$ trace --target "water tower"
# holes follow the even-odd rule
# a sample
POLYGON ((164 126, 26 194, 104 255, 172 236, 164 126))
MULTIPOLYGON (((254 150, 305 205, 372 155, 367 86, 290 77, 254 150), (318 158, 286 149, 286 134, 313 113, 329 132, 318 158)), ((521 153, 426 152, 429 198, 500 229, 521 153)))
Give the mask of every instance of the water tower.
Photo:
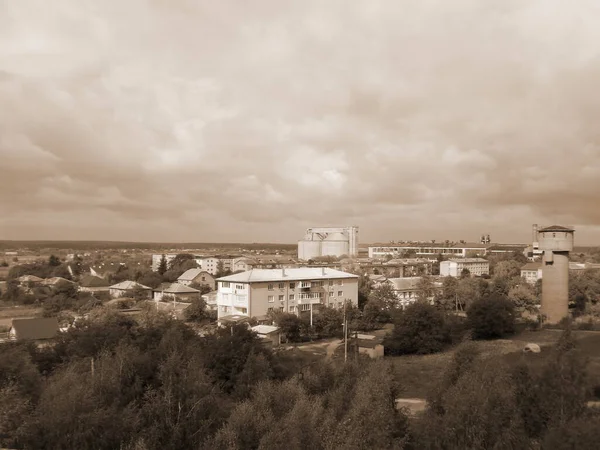
POLYGON ((549 324, 556 324, 568 315, 568 285, 569 263, 569 252, 573 250, 574 240, 574 228, 554 225, 536 230, 540 250, 543 251, 542 268, 542 287, 541 312, 545 317, 545 322, 549 324))

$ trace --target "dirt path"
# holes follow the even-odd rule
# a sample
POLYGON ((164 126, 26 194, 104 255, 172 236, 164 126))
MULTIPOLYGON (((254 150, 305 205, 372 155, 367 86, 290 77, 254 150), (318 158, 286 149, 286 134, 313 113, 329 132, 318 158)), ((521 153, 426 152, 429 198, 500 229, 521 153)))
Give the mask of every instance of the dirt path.
POLYGON ((332 358, 335 351, 339 345, 343 343, 343 340, 337 340, 328 344, 326 348, 326 355, 327 359, 331 359, 332 358))

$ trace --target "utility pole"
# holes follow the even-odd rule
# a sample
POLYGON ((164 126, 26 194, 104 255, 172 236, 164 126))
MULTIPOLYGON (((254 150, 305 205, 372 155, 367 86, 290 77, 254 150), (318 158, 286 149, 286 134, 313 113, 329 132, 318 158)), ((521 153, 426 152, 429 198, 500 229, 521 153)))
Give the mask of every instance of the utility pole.
POLYGON ((346 306, 347 302, 345 298, 344 303, 344 353, 344 361, 346 364, 347 360, 347 349, 348 351, 347 339, 348 323, 346 313, 346 306))

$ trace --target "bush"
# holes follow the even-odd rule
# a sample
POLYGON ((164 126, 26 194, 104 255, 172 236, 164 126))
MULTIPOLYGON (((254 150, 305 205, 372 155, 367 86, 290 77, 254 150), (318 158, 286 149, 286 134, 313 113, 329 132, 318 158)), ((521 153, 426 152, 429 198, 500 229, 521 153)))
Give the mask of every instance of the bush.
POLYGON ((191 303, 183 312, 184 317, 186 321, 199 322, 207 318, 207 314, 206 303, 202 298, 194 298, 191 303))
POLYGON ((491 339, 500 338, 515 332, 515 312, 513 303, 504 296, 496 295, 492 295, 475 301, 467 310, 468 327, 472 329, 474 339, 491 339))
POLYGON ((397 316, 393 332, 383 343, 388 353, 393 355, 412 354, 427 354, 442 351, 447 345, 451 343, 451 338, 444 313, 431 305, 417 302, 409 306, 401 313, 397 316))

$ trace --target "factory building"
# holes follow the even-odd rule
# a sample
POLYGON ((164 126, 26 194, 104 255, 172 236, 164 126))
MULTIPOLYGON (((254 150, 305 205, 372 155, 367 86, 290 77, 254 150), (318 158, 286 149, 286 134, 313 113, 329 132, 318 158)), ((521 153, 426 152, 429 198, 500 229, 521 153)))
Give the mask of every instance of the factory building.
POLYGON ((536 239, 539 249, 543 251, 542 268, 542 295, 540 312, 544 317, 545 323, 554 324, 560 322, 563 318, 568 317, 568 286, 569 264, 569 253, 573 250, 574 240, 574 228, 554 225, 552 226, 538 229, 536 239))
POLYGON ((329 227, 311 228, 307 229, 304 238, 298 242, 298 258, 305 261, 316 257, 327 256, 335 256, 337 257, 345 255, 352 257, 358 256, 358 226, 350 226, 348 227, 329 227))

